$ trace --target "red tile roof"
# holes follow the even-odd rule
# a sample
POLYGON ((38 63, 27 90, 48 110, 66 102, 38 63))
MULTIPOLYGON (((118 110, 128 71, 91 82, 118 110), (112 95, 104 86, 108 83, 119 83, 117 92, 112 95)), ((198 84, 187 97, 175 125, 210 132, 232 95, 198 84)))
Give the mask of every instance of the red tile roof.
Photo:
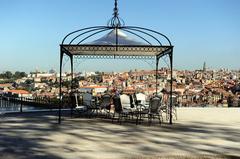
POLYGON ((17 94, 30 94, 28 91, 24 90, 10 90, 6 91, 9 92, 17 94))
POLYGON ((0 84, 0 87, 9 87, 13 85, 10 83, 6 83, 4 84, 0 84))
POLYGON ((82 88, 108 88, 105 86, 81 86, 83 87, 79 87, 82 88))

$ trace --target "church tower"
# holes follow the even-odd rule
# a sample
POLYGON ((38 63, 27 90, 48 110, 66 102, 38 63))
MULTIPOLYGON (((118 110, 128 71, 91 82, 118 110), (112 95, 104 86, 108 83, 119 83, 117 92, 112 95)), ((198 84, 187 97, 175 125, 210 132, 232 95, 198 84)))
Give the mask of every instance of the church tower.
POLYGON ((206 72, 206 62, 204 62, 203 67, 203 72, 206 72))

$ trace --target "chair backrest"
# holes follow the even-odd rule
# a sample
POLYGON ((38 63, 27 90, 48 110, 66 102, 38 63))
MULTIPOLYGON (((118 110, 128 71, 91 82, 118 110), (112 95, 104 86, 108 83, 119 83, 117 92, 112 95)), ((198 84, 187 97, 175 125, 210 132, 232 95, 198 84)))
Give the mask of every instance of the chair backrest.
POLYGON ((89 93, 84 93, 83 96, 83 105, 90 106, 92 105, 92 95, 89 93))
POLYGON ((136 99, 141 102, 140 103, 140 104, 145 105, 146 103, 147 96, 145 94, 141 93, 137 93, 136 95, 136 99))
POLYGON ((149 112, 152 113, 157 113, 158 112, 161 105, 161 97, 159 96, 155 96, 151 98, 149 104, 149 112))
POLYGON ((121 95, 120 96, 121 104, 123 108, 130 109, 132 108, 132 102, 134 101, 131 100, 129 95, 123 94, 121 95))
POLYGON ((121 113, 123 108, 122 107, 121 100, 119 96, 115 95, 114 97, 113 95, 113 103, 115 108, 115 112, 120 113, 121 113))
POLYGON ((109 94, 104 94, 102 97, 100 105, 101 108, 105 108, 111 104, 111 95, 109 94))

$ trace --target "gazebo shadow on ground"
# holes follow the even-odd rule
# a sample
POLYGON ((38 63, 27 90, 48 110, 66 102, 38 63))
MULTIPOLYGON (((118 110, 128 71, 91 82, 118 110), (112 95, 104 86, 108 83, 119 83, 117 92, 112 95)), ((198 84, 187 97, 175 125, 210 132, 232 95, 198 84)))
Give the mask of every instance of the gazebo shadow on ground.
POLYGON ((173 125, 163 124, 159 126, 156 121, 151 127, 146 124, 140 125, 136 125, 132 123, 124 123, 121 125, 115 122, 112 125, 111 120, 82 118, 74 118, 64 117, 63 123, 60 125, 57 124, 57 118, 56 114, 46 113, 27 113, 23 115, 9 115, 1 122, 0 129, 0 152, 2 157, 7 158, 80 158, 135 158, 147 156, 164 156, 185 155, 189 156, 200 155, 219 155, 228 158, 238 158, 240 150, 240 146, 239 142, 240 136, 240 127, 231 127, 227 125, 201 122, 196 122, 182 123, 179 121, 173 125))

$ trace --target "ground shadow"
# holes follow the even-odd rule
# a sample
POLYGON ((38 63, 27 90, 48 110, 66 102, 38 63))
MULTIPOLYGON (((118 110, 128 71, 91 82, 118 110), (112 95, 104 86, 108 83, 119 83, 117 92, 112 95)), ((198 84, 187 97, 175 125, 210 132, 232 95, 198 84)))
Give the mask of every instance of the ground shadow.
POLYGON ((0 124, 0 153, 10 157, 18 156, 18 158, 91 158, 100 158, 98 157, 109 158, 113 157, 120 158, 131 156, 150 156, 162 154, 168 155, 175 154, 193 154, 198 155, 202 154, 223 155, 229 158, 237 158, 238 152, 240 152, 240 131, 239 127, 229 127, 223 124, 214 124, 201 122, 181 123, 176 123, 172 125, 166 124, 159 125, 156 121, 152 126, 148 126, 146 122, 140 125, 136 125, 133 123, 123 122, 121 126, 118 122, 109 120, 110 119, 88 118, 70 118, 67 113, 63 115, 63 120, 61 125, 57 124, 57 116, 56 112, 52 113, 20 114, 10 115, 6 116, 5 121, 0 124))

